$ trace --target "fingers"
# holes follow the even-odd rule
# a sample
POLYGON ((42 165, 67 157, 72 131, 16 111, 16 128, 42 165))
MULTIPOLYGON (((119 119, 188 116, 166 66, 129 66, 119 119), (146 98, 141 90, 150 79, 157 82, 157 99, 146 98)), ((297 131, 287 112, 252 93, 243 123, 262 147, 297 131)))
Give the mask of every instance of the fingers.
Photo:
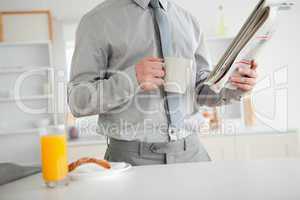
POLYGON ((163 78, 165 76, 165 72, 162 70, 152 70, 151 74, 155 77, 159 78, 163 78))
POLYGON ((258 76, 256 71, 257 65, 255 62, 256 61, 251 61, 251 68, 243 67, 239 67, 237 71, 238 73, 230 77, 230 79, 231 83, 239 89, 245 91, 249 91, 253 89, 256 83, 257 77, 258 76))
POLYGON ((149 65, 150 65, 152 69, 161 70, 163 70, 163 67, 164 63, 160 62, 150 62, 149 65))
POLYGON ((164 84, 164 80, 162 79, 165 75, 165 72, 163 68, 163 59, 155 57, 147 57, 140 61, 136 66, 136 76, 140 86, 146 91, 156 90, 157 89, 164 84))
POLYGON ((242 90, 245 91, 249 91, 253 89, 253 86, 252 85, 244 84, 233 82, 232 81, 232 85, 236 86, 237 88, 242 90))
POLYGON ((141 88, 145 90, 145 91, 149 91, 157 89, 161 86, 164 85, 164 80, 159 78, 149 78, 149 79, 141 84, 141 88))
POLYGON ((144 62, 142 69, 143 67, 143 71, 146 75, 148 74, 152 74, 153 72, 162 71, 162 72, 164 71, 163 68, 163 63, 157 62, 146 62, 145 64, 144 62))
POLYGON ((245 91, 249 91, 253 89, 255 85, 256 79, 254 78, 249 78, 237 76, 234 76, 230 78, 232 85, 236 86, 237 88, 242 90, 245 91))
POLYGON ((155 77, 161 78, 165 76, 165 71, 163 69, 163 64, 162 62, 158 62, 157 61, 153 62, 147 63, 149 67, 149 73, 155 77))
POLYGON ((238 83, 242 84, 255 85, 256 83, 256 79, 254 78, 250 78, 237 76, 233 76, 229 79, 234 83, 238 83))
POLYGON ((248 68, 244 67, 240 67, 239 69, 238 67, 238 72, 241 76, 245 76, 251 78, 257 78, 257 72, 253 69, 248 68))

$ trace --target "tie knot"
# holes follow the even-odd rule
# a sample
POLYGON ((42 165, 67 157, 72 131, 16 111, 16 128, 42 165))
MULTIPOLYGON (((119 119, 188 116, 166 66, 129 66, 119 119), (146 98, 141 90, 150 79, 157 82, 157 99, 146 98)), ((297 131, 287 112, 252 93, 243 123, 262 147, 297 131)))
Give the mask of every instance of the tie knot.
POLYGON ((160 8, 160 4, 159 0, 151 0, 150 2, 150 6, 155 9, 160 8))

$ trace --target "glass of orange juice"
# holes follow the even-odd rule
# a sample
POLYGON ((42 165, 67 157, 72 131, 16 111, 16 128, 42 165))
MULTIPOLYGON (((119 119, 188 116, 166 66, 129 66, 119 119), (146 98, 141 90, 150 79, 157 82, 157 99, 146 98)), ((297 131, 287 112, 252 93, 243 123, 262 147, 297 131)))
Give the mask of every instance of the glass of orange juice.
POLYGON ((41 131, 40 141, 41 145, 41 154, 42 170, 43 178, 45 182, 48 187, 56 187, 59 183, 63 183, 68 184, 67 176, 68 172, 67 153, 67 141, 65 132, 64 127, 48 127, 41 131))

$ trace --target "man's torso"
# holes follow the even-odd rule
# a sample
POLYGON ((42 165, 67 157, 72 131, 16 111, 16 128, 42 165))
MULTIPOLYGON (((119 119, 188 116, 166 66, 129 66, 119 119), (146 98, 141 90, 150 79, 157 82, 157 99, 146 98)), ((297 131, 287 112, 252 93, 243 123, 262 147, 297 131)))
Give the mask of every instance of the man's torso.
MULTIPOLYGON (((93 25, 92 29, 101 36, 105 36, 104 40, 106 41, 105 50, 108 54, 107 66, 107 73, 109 77, 110 72, 125 70, 128 67, 134 65, 143 58, 151 56, 162 57, 160 41, 158 30, 154 23, 153 10, 148 7, 144 9, 133 0, 108 0, 94 9, 85 16, 83 20, 93 20, 93 25)), ((159 142, 167 140, 167 135, 166 131, 167 123, 164 108, 164 104, 161 92, 158 90, 151 92, 147 92, 139 91, 132 101, 117 108, 108 113, 99 115, 99 132, 108 135, 117 139, 130 140, 139 140, 153 142, 159 142)), ((196 74, 196 70, 195 53, 200 44, 200 30, 197 22, 194 18, 181 8, 171 2, 167 2, 167 7, 166 11, 171 28, 172 50, 172 56, 192 59, 195 63, 191 82, 190 86, 185 95, 184 102, 186 119, 188 118, 195 112, 194 105, 194 94, 196 74)))

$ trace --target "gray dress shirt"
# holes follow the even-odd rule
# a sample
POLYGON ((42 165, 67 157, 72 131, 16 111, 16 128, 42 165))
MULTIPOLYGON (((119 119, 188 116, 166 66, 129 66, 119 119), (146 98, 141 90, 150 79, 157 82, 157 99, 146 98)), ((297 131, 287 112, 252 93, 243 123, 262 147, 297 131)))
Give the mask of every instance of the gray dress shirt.
MULTIPOLYGON (((136 78, 135 65, 145 57, 162 57, 159 35, 153 19, 153 10, 148 6, 150 0, 107 0, 85 15, 81 21, 76 34, 76 45, 71 68, 70 81, 68 87, 68 102, 71 110, 75 117, 98 115, 98 132, 116 139, 127 140, 137 140, 147 142, 168 142, 167 123, 162 95, 160 90, 145 92, 140 88, 136 78)), ((202 30, 197 19, 173 2, 165 0, 160 0, 161 6, 167 14, 171 28, 172 46, 173 57, 191 58, 194 62, 192 78, 189 88, 186 92, 184 103, 186 107, 185 119, 187 120, 196 113, 199 106, 217 106, 228 103, 232 100, 239 100, 242 92, 224 89, 218 95, 202 84, 207 77, 211 66, 202 30)), ((192 133, 193 129, 184 128, 176 133, 179 139, 192 133)))

